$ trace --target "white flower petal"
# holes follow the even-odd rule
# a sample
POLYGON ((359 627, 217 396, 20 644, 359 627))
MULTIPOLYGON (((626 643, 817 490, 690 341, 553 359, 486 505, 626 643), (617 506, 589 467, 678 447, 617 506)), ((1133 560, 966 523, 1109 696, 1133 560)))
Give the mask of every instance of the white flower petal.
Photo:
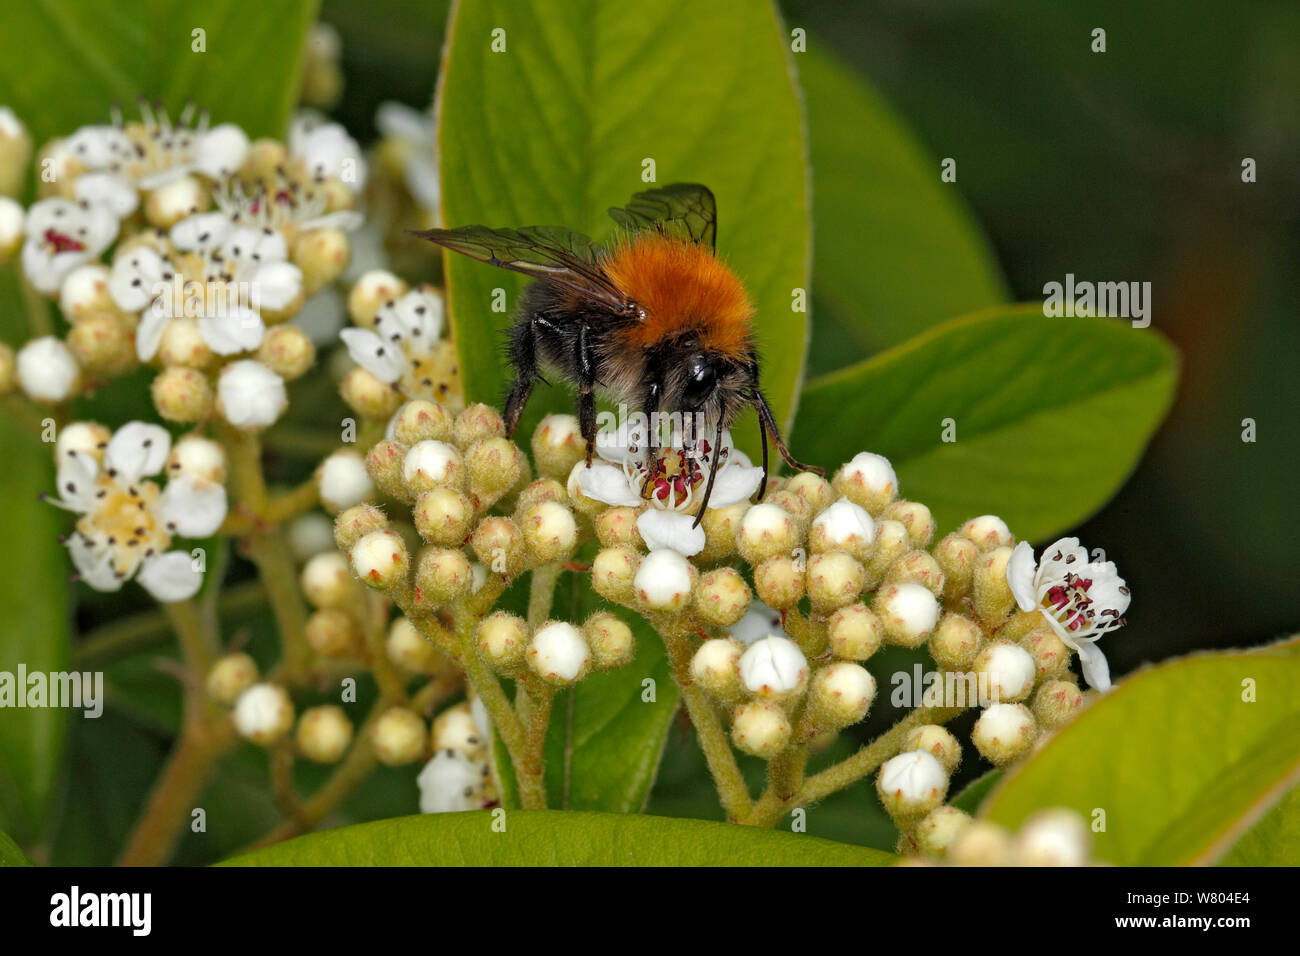
POLYGON ((222 212, 209 212, 188 217, 175 224, 168 234, 172 244, 182 251, 193 252, 204 252, 219 248, 226 240, 234 228, 234 223, 222 212))
POLYGON ((137 577, 138 582, 157 600, 163 603, 172 603, 187 600, 197 593, 202 584, 203 577, 202 572, 196 570, 190 553, 177 550, 147 558, 141 564, 137 577))
POLYGON ((194 151, 194 166, 202 173, 212 179, 223 179, 233 174, 243 163, 249 148, 249 139, 242 129, 234 124, 226 123, 212 128, 197 138, 194 151))
POLYGON ((154 475, 161 471, 170 452, 171 440, 167 431, 160 426, 134 420, 124 425, 116 431, 110 440, 104 456, 104 469, 120 484, 129 484, 143 477, 154 475))
POLYGON ((251 301, 256 308, 276 311, 284 309, 296 299, 302 289, 303 277, 300 268, 290 262, 274 261, 261 266, 254 272, 251 281, 251 301))
POLYGON ((74 185, 74 194, 78 200, 101 206, 118 219, 123 219, 131 215, 138 205, 139 195, 134 185, 124 177, 116 174, 104 172, 91 172, 78 177, 74 185))
MULTIPOLYGON (((709 502, 709 508, 722 508, 749 499, 761 486, 763 475, 762 469, 738 464, 732 456, 739 453, 733 453, 729 456, 727 465, 718 472, 709 502)), ((707 464, 705 473, 707 482, 707 464)))
POLYGON ((224 486, 194 474, 183 473, 169 480, 159 501, 159 514, 169 530, 184 537, 200 538, 215 534, 227 514, 227 496, 224 486))
POLYGON ((1066 537, 1058 540, 1043 550, 1035 583, 1041 587, 1045 582, 1062 580, 1067 573, 1081 573, 1088 560, 1087 550, 1080 546, 1079 539, 1074 537, 1066 537))
POLYGON ((262 342, 265 332, 265 326, 259 313, 245 306, 235 305, 224 311, 228 314, 215 316, 204 316, 198 319, 199 334, 212 351, 220 355, 231 355, 256 349, 262 342))
POLYGON ((1094 642, 1080 643, 1076 649, 1078 653, 1084 677, 1089 686, 1104 693, 1109 690, 1111 686, 1108 663, 1103 653, 1094 642))
POLYGON ((93 589, 104 592, 117 592, 125 581, 125 576, 118 576, 111 563, 110 559, 112 552, 110 548, 97 548, 86 538, 75 531, 67 540, 67 548, 80 579, 93 589))
POLYGON ((631 487, 627 476, 621 468, 595 461, 591 466, 580 471, 578 477, 580 487, 583 494, 588 497, 615 506, 637 507, 642 503, 639 493, 631 487))
POLYGON ((1014 549, 1006 567, 1006 581, 1021 610, 1026 612, 1034 610, 1038 605, 1038 599, 1035 588, 1036 563, 1032 546, 1027 542, 1021 541, 1014 549))
POLYGON ((93 510, 95 506, 96 479, 98 472, 98 463, 94 456, 84 451, 69 450, 61 457, 56 480, 59 500, 50 502, 64 506, 68 509, 83 514, 93 510))
POLYGON ((770 635, 776 635, 786 638, 790 636, 782 629, 780 613, 755 598, 740 620, 729 629, 730 635, 747 647, 759 640, 770 635))
POLYGON ((160 305, 145 309, 136 330, 136 347, 137 355, 141 362, 151 361, 158 352, 163 334, 170 319, 168 309, 160 305))
POLYGON ((155 249, 145 246, 138 246, 115 260, 109 276, 108 287, 110 295, 117 306, 126 312, 140 312, 153 302, 160 292, 158 285, 170 271, 170 266, 155 249))
POLYGON ((640 515, 637 520, 637 529, 649 550, 672 549, 687 558, 697 554, 705 547, 706 537, 703 527, 693 527, 694 516, 682 513, 651 508, 640 515))
POLYGON ((381 381, 391 384, 399 380, 404 368, 404 360, 396 343, 386 343, 374 332, 367 329, 345 328, 339 334, 353 360, 381 381))

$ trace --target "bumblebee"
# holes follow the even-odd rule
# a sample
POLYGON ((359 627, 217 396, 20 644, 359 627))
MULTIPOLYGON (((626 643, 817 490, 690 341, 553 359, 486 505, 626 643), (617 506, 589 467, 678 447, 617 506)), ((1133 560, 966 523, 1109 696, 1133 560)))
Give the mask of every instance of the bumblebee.
MULTIPOLYGON (((477 225, 417 232, 418 236, 474 259, 533 277, 522 298, 509 337, 509 357, 516 375, 505 402, 504 421, 512 435, 534 386, 543 371, 569 381, 578 391, 578 417, 590 465, 596 439, 596 390, 649 416, 657 412, 681 412, 684 420, 701 420, 714 429, 709 475, 696 525, 705 511, 718 465, 723 432, 746 405, 755 407, 762 437, 762 467, 767 478, 769 436, 789 467, 824 474, 824 470, 796 462, 785 445, 774 416, 760 388, 758 359, 752 324, 755 309, 742 282, 716 254, 716 204, 712 192, 703 185, 681 183, 635 194, 627 206, 608 210, 619 229, 604 246, 567 228, 552 226, 497 229, 477 225)), ((654 456, 656 436, 651 428, 649 455, 654 456)))

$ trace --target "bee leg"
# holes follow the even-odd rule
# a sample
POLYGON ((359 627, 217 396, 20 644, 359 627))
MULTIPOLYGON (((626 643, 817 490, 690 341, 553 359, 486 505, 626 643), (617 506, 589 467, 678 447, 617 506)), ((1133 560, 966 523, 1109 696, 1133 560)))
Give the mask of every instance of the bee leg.
POLYGON ((503 415, 507 436, 513 436, 531 393, 535 380, 539 377, 537 364, 535 326, 539 318, 534 314, 527 323, 519 322, 512 331, 509 346, 509 359, 517 375, 507 395, 503 415))
POLYGON ((700 506, 691 528, 698 527, 701 522, 709 501, 718 469, 722 442, 722 431, 721 418, 719 418, 716 428, 715 437, 709 475, 700 506))
POLYGON ((759 416, 760 427, 766 426, 766 430, 771 432, 774 445, 785 463, 795 470, 812 472, 826 478, 826 471, 821 467, 803 464, 792 457, 781 436, 773 414, 769 406, 761 392, 755 390, 753 400, 754 406, 759 416))
POLYGON ((587 324, 579 325, 578 338, 578 371, 579 399, 578 403, 580 431, 586 443, 586 466, 591 467, 595 445, 596 427, 596 415, 594 395, 595 371, 591 355, 587 324))

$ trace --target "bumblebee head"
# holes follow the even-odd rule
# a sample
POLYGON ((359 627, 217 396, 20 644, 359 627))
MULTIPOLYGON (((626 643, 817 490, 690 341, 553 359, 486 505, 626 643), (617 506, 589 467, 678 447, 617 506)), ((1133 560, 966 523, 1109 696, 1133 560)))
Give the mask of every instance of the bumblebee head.
POLYGON ((711 425, 721 422, 723 428, 729 427, 743 408, 752 403, 752 395, 758 383, 757 365, 752 356, 739 361, 730 356, 688 345, 665 363, 663 402, 665 408, 700 417, 711 425))

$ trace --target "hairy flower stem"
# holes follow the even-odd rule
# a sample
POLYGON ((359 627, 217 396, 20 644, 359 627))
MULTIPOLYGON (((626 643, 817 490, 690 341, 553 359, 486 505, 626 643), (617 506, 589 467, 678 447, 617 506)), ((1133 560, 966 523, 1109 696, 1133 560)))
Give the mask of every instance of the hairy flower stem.
POLYGON ((389 602, 381 595, 368 590, 363 599, 364 608, 363 625, 366 658, 383 698, 390 703, 405 701, 406 697, 405 682, 387 656, 386 643, 386 629, 389 611, 389 602))
POLYGON ((192 719, 206 721, 213 719, 214 715, 210 710, 205 681, 217 649, 216 636, 205 625, 198 606, 193 599, 186 601, 164 604, 162 606, 177 636, 188 678, 185 684, 185 697, 186 705, 192 719))
POLYGON ((538 566, 532 570, 531 575, 527 618, 530 629, 536 631, 550 616, 553 606, 555 589, 562 570, 562 564, 557 562, 538 566))
POLYGON ((520 683, 517 694, 528 702, 525 719, 524 763, 522 767, 518 767, 521 792, 523 788, 523 776, 529 776, 535 779, 528 785, 545 793, 544 764, 545 746, 555 689, 541 681, 528 680, 520 683))
POLYGON ((286 679, 295 684, 304 680, 310 659, 310 651, 305 632, 307 613, 297 582, 297 575, 287 543, 281 534, 277 533, 256 535, 248 539, 248 555, 258 568, 265 586, 280 637, 286 679))
POLYGON ((694 683, 690 670, 692 650, 689 640, 690 626, 682 617, 661 623, 658 629, 665 644, 672 670, 716 786, 720 800, 729 820, 737 822, 749 815, 752 804, 749 792, 726 733, 707 694, 694 683))

